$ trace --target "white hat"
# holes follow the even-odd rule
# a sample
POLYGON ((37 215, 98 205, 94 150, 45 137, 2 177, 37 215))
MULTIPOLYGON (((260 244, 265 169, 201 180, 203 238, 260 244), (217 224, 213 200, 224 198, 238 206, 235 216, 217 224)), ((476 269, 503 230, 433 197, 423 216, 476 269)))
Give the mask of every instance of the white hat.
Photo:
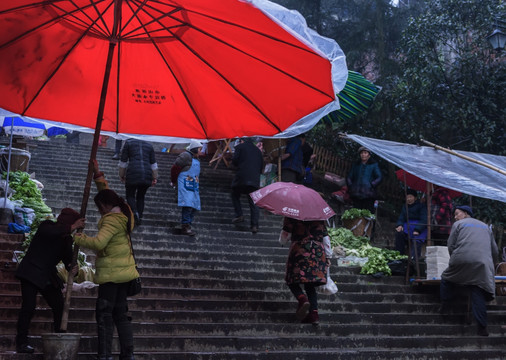
POLYGON ((197 140, 193 139, 192 139, 186 149, 187 150, 191 150, 197 148, 199 148, 203 146, 201 142, 197 140))

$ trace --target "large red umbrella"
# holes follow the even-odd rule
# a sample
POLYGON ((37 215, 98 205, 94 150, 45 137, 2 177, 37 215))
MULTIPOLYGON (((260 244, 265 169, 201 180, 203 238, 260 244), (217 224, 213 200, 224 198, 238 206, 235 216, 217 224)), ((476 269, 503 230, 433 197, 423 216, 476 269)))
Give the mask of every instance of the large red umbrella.
MULTIPOLYGON (((347 74, 344 54, 334 41, 320 37, 307 27, 302 17, 266 0, 59 0, 1 0, 0 8, 0 107, 17 114, 95 129, 95 133, 90 159, 95 160, 100 130, 128 134, 205 139, 216 139, 255 135, 270 136, 286 132, 292 135, 309 128, 327 113, 338 108, 336 95, 345 85, 347 74)), ((91 185, 93 168, 90 161, 80 214, 85 215, 91 185)), ((67 300, 70 296, 72 278, 68 277, 67 300)), ((66 329, 66 310, 61 329, 66 329)))
POLYGON ((311 43, 318 36, 305 27, 305 22, 281 7, 264 0, 243 1, 239 0, 52 0, 1 0, 0 8, 0 107, 21 115, 77 125, 94 129, 98 112, 103 120, 100 130, 119 133, 204 139, 219 139, 253 135, 272 136, 284 131, 297 121, 311 114, 316 122, 329 111, 337 109, 336 95, 345 85, 347 74, 344 55, 335 42, 321 38, 311 43), (289 26, 302 28, 298 34, 289 26))
MULTIPOLYGON (((420 178, 402 169, 396 170, 396 175, 397 179, 405 184, 412 189, 423 192, 427 192, 427 181, 420 178)), ((462 193, 458 191, 445 188, 451 198, 461 197, 462 193)))
POLYGON ((326 220, 335 215, 335 213, 332 209, 322 198, 318 192, 305 186, 296 184, 289 182, 277 182, 266 186, 254 192, 250 193, 250 195, 256 205, 269 211, 275 214, 284 216, 304 221, 326 220))

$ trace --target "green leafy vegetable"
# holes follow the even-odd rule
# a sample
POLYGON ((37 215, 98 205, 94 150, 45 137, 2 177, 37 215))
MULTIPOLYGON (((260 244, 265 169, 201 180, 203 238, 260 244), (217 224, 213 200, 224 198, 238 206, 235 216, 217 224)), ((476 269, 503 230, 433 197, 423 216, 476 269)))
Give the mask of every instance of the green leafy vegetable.
POLYGON ((366 209, 351 208, 351 209, 345 211, 341 217, 342 220, 353 219, 365 217, 363 218, 374 218, 373 214, 368 210, 366 209))

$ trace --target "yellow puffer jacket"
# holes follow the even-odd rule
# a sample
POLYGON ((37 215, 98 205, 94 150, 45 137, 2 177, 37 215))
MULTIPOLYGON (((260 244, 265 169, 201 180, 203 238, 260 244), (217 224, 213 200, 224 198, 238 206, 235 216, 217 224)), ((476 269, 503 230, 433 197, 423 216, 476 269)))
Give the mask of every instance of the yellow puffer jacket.
MULTIPOLYGON (((128 219, 122 212, 111 212, 104 215, 99 221, 98 226, 99 231, 96 237, 91 237, 84 234, 75 234, 74 239, 75 243, 86 248, 96 251, 97 255, 95 263, 95 273, 94 282, 98 284, 103 284, 108 282, 121 283, 129 281, 139 277, 131 250, 130 241, 127 232, 128 219)), ((99 191, 108 188, 107 180, 102 176, 94 180, 99 191)), ((132 218, 132 225, 134 223, 132 218)))
POLYGON ((94 282, 98 284, 103 284, 107 282, 120 283, 126 282, 139 277, 131 251, 129 240, 126 230, 127 226, 127 217, 121 213, 108 213, 101 218, 98 224, 99 233, 93 238, 85 234, 78 234, 74 235, 74 240, 76 244, 88 248, 97 252, 97 257, 95 263, 96 270, 95 275, 94 282))

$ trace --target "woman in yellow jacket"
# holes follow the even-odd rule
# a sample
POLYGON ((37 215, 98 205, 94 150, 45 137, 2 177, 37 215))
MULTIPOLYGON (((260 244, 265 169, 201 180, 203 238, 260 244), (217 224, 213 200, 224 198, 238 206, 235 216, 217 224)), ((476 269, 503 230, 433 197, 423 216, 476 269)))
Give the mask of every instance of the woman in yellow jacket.
POLYGON ((98 223, 98 232, 96 236, 92 237, 82 233, 73 235, 75 243, 83 247, 96 251, 96 259, 95 263, 96 271, 94 280, 99 286, 96 307, 96 315, 98 338, 98 360, 112 360, 112 341, 115 324, 117 330, 120 344, 120 359, 134 359, 133 350, 133 334, 130 319, 127 315, 128 310, 127 301, 127 289, 129 281, 139 277, 131 248, 130 234, 133 228, 133 215, 127 203, 111 189, 109 189, 103 173, 98 170, 98 164, 94 161, 94 177, 99 191, 93 199, 102 217, 98 223))

